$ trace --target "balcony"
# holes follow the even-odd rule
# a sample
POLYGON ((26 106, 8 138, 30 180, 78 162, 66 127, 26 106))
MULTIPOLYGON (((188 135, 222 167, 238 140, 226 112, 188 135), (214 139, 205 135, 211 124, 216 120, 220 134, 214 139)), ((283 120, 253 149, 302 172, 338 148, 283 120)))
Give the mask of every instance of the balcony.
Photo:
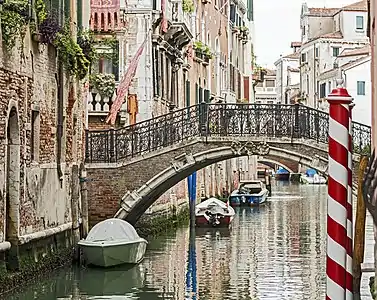
MULTIPOLYGON (((180 49, 186 45, 192 40, 193 36, 193 29, 194 23, 192 17, 192 13, 183 11, 183 1, 179 0, 172 0, 166 2, 166 16, 168 20, 169 24, 168 30, 165 36, 165 41, 174 40, 174 44, 180 49)), ((189 1, 191 0, 184 0, 189 1)))
POLYGON ((277 89, 275 88, 277 87, 256 87, 255 90, 256 93, 272 94, 276 94, 277 89))
POLYGON ((88 114, 91 115, 106 116, 109 112, 112 104, 116 97, 116 93, 114 90, 114 93, 112 97, 108 97, 100 95, 101 94, 94 90, 90 90, 89 92, 88 99, 88 114))

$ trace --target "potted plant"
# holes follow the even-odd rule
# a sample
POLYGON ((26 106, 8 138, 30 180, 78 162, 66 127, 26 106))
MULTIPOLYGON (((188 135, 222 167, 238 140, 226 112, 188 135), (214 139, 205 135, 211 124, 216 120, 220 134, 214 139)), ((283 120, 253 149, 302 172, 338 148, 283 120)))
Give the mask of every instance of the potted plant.
POLYGON ((196 41, 195 43, 194 41, 194 46, 195 56, 200 59, 203 59, 204 47, 206 46, 200 41, 196 41))
POLYGON ((194 12, 194 8, 195 9, 193 0, 183 0, 182 2, 182 6, 183 12, 190 13, 194 12))
POLYGON ((204 47, 203 55, 204 53, 204 63, 208 64, 207 65, 209 64, 209 60, 213 58, 213 55, 210 49, 206 44, 204 47))

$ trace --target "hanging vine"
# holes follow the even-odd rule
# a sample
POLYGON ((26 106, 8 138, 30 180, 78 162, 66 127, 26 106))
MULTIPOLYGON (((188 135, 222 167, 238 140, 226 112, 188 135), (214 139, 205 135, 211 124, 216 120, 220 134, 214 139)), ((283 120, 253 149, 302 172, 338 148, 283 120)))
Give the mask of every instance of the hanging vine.
POLYGON ((2 41, 7 51, 11 50, 15 47, 17 37, 21 37, 25 32, 25 28, 27 23, 28 13, 28 0, 22 0, 15 2, 8 0, 3 4, 1 14, 0 12, 1 21, 2 37, 2 41))
POLYGON ((69 22, 66 22, 66 24, 62 30, 57 35, 54 44, 58 51, 58 59, 62 62, 64 66, 66 71, 71 75, 76 77, 81 80, 88 74, 90 63, 84 54, 81 48, 73 38, 69 26, 69 22))

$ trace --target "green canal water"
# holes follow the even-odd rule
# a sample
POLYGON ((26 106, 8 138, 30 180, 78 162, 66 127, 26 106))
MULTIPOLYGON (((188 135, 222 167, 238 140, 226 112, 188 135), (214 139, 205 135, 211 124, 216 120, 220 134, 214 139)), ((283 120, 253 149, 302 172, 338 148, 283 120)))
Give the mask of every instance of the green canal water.
MULTIPOLYGON (((327 186, 304 186, 278 182, 273 188, 273 195, 267 204, 259 208, 239 208, 231 228, 227 230, 210 229, 191 232, 189 227, 179 229, 150 241, 145 258, 141 264, 133 267, 120 267, 106 270, 89 268, 68 268, 46 275, 44 279, 20 292, 5 298, 12 300, 99 299, 140 299, 144 300, 163 299, 208 299, 219 300, 223 299, 288 300, 324 300, 326 276, 325 277, 326 206, 327 186)), ((368 215, 367 226, 367 241, 365 261, 372 262, 373 248, 372 223, 368 215)), ((369 274, 365 274, 363 278, 362 300, 370 299, 368 286, 369 274)))

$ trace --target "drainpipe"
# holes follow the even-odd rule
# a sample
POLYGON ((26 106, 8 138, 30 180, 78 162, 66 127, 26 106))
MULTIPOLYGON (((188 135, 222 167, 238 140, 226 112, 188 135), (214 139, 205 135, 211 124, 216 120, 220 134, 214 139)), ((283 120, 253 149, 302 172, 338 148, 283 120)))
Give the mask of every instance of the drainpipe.
POLYGON ((281 103, 283 103, 283 58, 281 55, 281 103))
POLYGON ((61 64, 59 62, 57 79, 58 87, 58 103, 57 114, 58 112, 57 121, 57 160, 56 158, 58 176, 61 183, 62 183, 63 178, 63 174, 61 165, 62 149, 63 124, 63 113, 64 95, 63 91, 64 79, 63 68, 61 64))
POLYGON ((317 99, 318 101, 316 94, 317 96, 317 92, 316 90, 317 86, 316 69, 316 42, 314 45, 314 74, 313 78, 314 76, 314 99, 315 103, 314 104, 314 108, 318 109, 318 103, 317 99))

